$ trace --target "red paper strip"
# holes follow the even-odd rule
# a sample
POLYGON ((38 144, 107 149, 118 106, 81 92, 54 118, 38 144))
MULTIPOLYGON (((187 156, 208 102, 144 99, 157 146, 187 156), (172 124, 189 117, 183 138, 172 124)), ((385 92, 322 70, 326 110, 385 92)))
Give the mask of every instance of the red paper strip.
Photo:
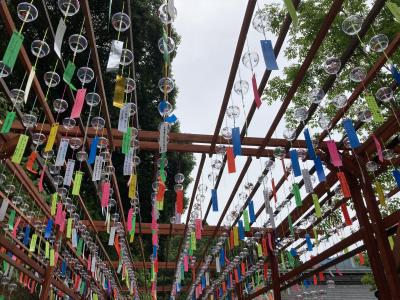
POLYGON ((313 284, 316 285, 318 284, 317 277, 316 275, 313 275, 313 284))
POLYGON ((273 251, 272 237, 271 233, 268 233, 268 245, 271 251, 273 251))
POLYGON ((325 281, 325 278, 323 272, 319 272, 319 280, 321 281, 325 281))
POLYGON ((18 216, 18 217, 14 225, 12 233, 13 238, 16 238, 18 226, 19 226, 21 220, 21 216, 18 216))
POLYGON ((348 226, 351 226, 352 225, 352 221, 351 221, 347 207, 345 203, 344 202, 341 206, 341 209, 345 220, 345 224, 348 226))
POLYGON ((262 241, 262 247, 263 253, 265 257, 268 255, 267 242, 266 238, 263 238, 262 241))
POLYGON ((118 255, 120 258, 120 251, 119 238, 117 234, 115 235, 114 244, 115 248, 118 255))
POLYGON ((166 189, 166 187, 164 183, 163 183, 161 179, 159 179, 158 182, 158 189, 157 193, 156 200, 160 202, 163 200, 166 189))
POLYGON ((342 172, 338 172, 337 175, 340 183, 344 198, 349 198, 351 197, 351 193, 349 188, 345 174, 342 172))
POLYGON ((256 78, 254 73, 253 75, 252 80, 253 93, 254 95, 254 100, 257 108, 259 109, 262 103, 258 90, 256 78))
POLYGON ((60 232, 64 232, 66 221, 66 211, 63 211, 62 214, 60 222, 60 232))
POLYGON ((328 140, 330 141, 326 141, 326 142, 331 159, 331 161, 334 166, 339 167, 343 165, 342 161, 339 154, 337 147, 336 142, 332 140, 328 140))
POLYGON ((246 265, 243 261, 241 264, 241 273, 244 274, 246 273, 246 265))
POLYGON ((159 266, 158 262, 158 258, 157 257, 154 261, 154 272, 157 273, 158 273, 159 266))
POLYGON ((277 191, 276 186, 274 180, 274 178, 272 178, 271 182, 272 186, 272 190, 275 203, 277 203, 277 191))
POLYGON ((374 141, 377 151, 378 157, 380 162, 383 162, 384 161, 383 156, 382 148, 380 143, 379 142, 379 141, 373 133, 372 137, 374 141))
POLYGON ((153 231, 152 238, 152 244, 153 246, 157 246, 158 244, 158 236, 156 230, 154 233, 153 231))
POLYGON ((201 239, 202 223, 202 219, 196 219, 195 222, 195 235, 197 240, 200 240, 201 239))
POLYGON ((107 181, 102 184, 102 191, 101 206, 102 208, 106 208, 108 205, 110 193, 110 182, 107 181))
POLYGON ((238 271, 236 267, 234 270, 234 274, 235 282, 239 282, 238 275, 238 271))
POLYGON ((86 93, 86 89, 79 89, 77 92, 74 104, 72 108, 71 114, 70 118, 76 118, 80 117, 84 102, 86 93))
POLYGON ((365 263, 364 257, 363 253, 359 253, 359 261, 360 265, 364 265, 365 263))
POLYGON ((266 263, 264 263, 264 278, 266 282, 268 279, 268 264, 266 263))
POLYGON ((177 190, 176 193, 176 213, 182 214, 183 212, 183 190, 177 190))
POLYGON ((77 290, 79 286, 80 277, 78 274, 75 278, 75 282, 74 286, 75 290, 77 290))
POLYGON ((47 168, 46 164, 44 167, 43 165, 43 168, 41 172, 41 174, 38 185, 39 192, 43 192, 44 188, 43 190, 43 182, 45 173, 47 169, 47 168))
POLYGON ((233 148, 232 147, 228 147, 226 151, 227 160, 228 168, 228 173, 235 173, 236 171, 235 161, 233 152, 233 148))
POLYGON ((35 162, 37 157, 37 153, 36 151, 32 151, 30 155, 26 164, 26 169, 30 172, 34 174, 35 174, 39 173, 35 170, 33 168, 35 162))

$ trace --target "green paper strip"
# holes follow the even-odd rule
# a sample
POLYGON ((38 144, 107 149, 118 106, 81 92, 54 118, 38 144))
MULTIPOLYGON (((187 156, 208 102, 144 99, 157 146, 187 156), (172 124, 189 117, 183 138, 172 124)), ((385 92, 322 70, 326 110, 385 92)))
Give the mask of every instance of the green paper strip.
POLYGON ((314 194, 312 194, 313 204, 314 202, 315 213, 317 217, 317 218, 321 218, 322 217, 321 208, 319 202, 319 200, 318 195, 314 194))
POLYGON ((24 153, 27 145, 28 139, 29 139, 27 135, 21 134, 19 138, 17 146, 12 157, 12 162, 18 164, 20 164, 24 153))
POLYGON ((182 263, 181 268, 181 279, 184 280, 184 274, 185 274, 184 270, 184 266, 182 263))
POLYGON ((15 210, 11 210, 10 214, 9 215, 9 220, 8 225, 10 230, 13 230, 15 217, 16 216, 16 212, 15 210))
POLYGON ((257 251, 258 257, 262 257, 263 255, 262 247, 261 244, 257 244, 257 251))
POLYGON ((50 243, 47 241, 46 240, 45 247, 45 258, 48 259, 49 259, 50 253, 49 255, 50 251, 50 243))
POLYGON ((247 209, 243 211, 244 225, 246 233, 247 232, 251 231, 250 230, 249 215, 247 209))
POLYGON ((289 251, 287 253, 288 261, 291 268, 292 266, 292 269, 295 265, 294 257, 293 257, 289 251))
POLYGON ((196 251, 194 250, 198 249, 196 247, 196 240, 195 233, 193 230, 191 233, 191 244, 192 250, 196 251))
POLYGON ((4 259, 3 264, 3 273, 6 273, 8 266, 8 264, 4 259))
POLYGON ((394 17, 397 22, 400 23, 400 9, 398 5, 392 2, 386 2, 386 5, 387 7, 390 11, 394 17))
POLYGON ((164 163, 166 158, 166 154, 164 153, 163 152, 161 156, 160 171, 160 176, 162 181, 164 182, 166 181, 165 168, 165 163, 164 163))
POLYGON ((66 237, 69 239, 71 239, 72 235, 72 218, 68 218, 67 223, 67 228, 66 237))
POLYGON ((83 176, 84 173, 81 171, 76 171, 74 179, 73 187, 72 191, 72 195, 79 195, 80 193, 80 189, 83 176))
POLYGON ((284 257, 284 254, 282 250, 281 255, 281 262, 284 268, 285 269, 286 269, 286 265, 284 257))
POLYGON ((122 149, 122 153, 126 155, 128 154, 131 147, 131 145, 132 129, 130 126, 124 134, 123 133, 122 149))
POLYGON ((288 221, 289 227, 292 237, 294 237, 294 230, 292 221, 291 216, 289 213, 288 217, 288 221))
POLYGON ((154 266, 152 262, 151 267, 151 281, 154 281, 155 279, 155 277, 154 266))
POLYGON ((35 250, 37 238, 37 235, 35 234, 33 234, 31 240, 29 250, 29 252, 34 252, 35 250))
POLYGON ((389 236, 388 238, 391 250, 395 249, 394 248, 394 241, 393 236, 389 236))
POLYGON ((57 200, 57 196, 58 196, 57 192, 56 192, 52 194, 51 207, 51 216, 55 216, 56 212, 57 200))
POLYGON ((318 237, 318 233, 316 229, 314 228, 312 229, 313 231, 315 243, 317 246, 319 244, 318 237))
POLYGON ((284 0, 284 2, 291 18, 293 23, 293 26, 296 27, 297 27, 298 23, 298 19, 297 12, 292 1, 293 0, 284 0))
POLYGON ((12 70, 14 67, 16 61, 24 39, 24 37, 22 34, 15 31, 14 31, 11 38, 9 42, 5 53, 3 57, 3 63, 7 66, 12 70))
POLYGON ((98 295, 95 293, 93 293, 93 300, 98 300, 98 295))
POLYGON ((301 207, 302 205, 302 201, 300 193, 300 191, 299 187, 297 183, 294 183, 292 186, 292 193, 294 194, 296 205, 297 207, 301 207))
POLYGON ((7 112, 7 114, 2 127, 0 131, 0 133, 5 134, 9 133, 10 130, 13 122, 15 118, 16 114, 16 112, 12 111, 11 112, 7 112))
POLYGON ((136 214, 133 214, 132 219, 132 228, 130 232, 131 233, 129 234, 134 236, 135 235, 136 221, 136 214))
POLYGON ((80 288, 80 295, 83 295, 85 288, 86 284, 85 281, 82 280, 80 288))
POLYGON ((77 256, 81 256, 82 255, 83 245, 83 239, 81 238, 79 238, 77 249, 77 256))
POLYGON ((73 91, 77 91, 77 90, 71 82, 76 68, 75 64, 71 61, 69 61, 67 66, 64 72, 63 77, 64 82, 68 84, 73 91))
POLYGON ((384 121, 384 119, 381 113, 374 96, 370 95, 367 95, 365 98, 369 109, 372 114, 373 118, 375 123, 383 123, 384 121))

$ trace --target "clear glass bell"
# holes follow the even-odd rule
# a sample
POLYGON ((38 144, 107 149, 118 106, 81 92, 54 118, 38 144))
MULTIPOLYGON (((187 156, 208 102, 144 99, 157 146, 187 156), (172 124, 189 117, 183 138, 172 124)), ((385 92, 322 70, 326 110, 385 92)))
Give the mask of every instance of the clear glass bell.
POLYGON ((181 184, 175 184, 174 187, 174 191, 183 190, 183 185, 181 184))
POLYGON ((133 62, 134 56, 131 50, 127 49, 123 49, 122 52, 120 61, 120 65, 124 66, 128 66, 129 65, 133 62))
POLYGON ((22 118, 22 122, 24 126, 24 127, 29 128, 34 128, 37 123, 37 117, 35 115, 31 114, 24 114, 22 118))
POLYGON ((159 80, 158 86, 161 92, 169 94, 168 93, 172 92, 175 86, 173 79, 168 77, 169 78, 163 78, 159 80))
POLYGON ((6 179, 6 175, 4 173, 0 173, 0 184, 3 184, 4 183, 6 179))
POLYGON ((222 166, 222 161, 218 159, 213 159, 211 165, 212 169, 216 170, 220 170, 222 166))
POLYGON ((227 117, 234 119, 239 117, 240 115, 240 108, 238 106, 232 105, 227 108, 226 113, 227 117))
POLYGON ((46 85, 46 86, 51 87, 56 87, 60 82, 60 77, 57 73, 52 71, 49 71, 44 74, 44 81, 46 85))
POLYGON ((321 103, 324 97, 325 97, 325 93, 323 89, 317 88, 318 89, 314 89, 310 92, 309 96, 312 103, 317 104, 321 103))
POLYGON ((294 113, 294 117, 299 121, 305 121, 308 117, 308 112, 307 108, 303 107, 302 107, 295 109, 294 113))
POLYGON ((60 10, 64 16, 69 17, 74 15, 78 12, 80 8, 80 4, 79 0, 58 0, 58 6, 60 10))
POLYGON ((267 14, 263 11, 262 10, 258 10, 255 14, 252 23, 253 28, 257 30, 258 32, 263 33, 266 31, 268 31, 269 25, 269 19, 270 19, 267 14))
POLYGON ((332 104, 337 108, 344 108, 347 104, 347 97, 343 94, 341 94, 332 99, 332 104))
POLYGON ((23 198, 21 196, 17 195, 15 196, 13 196, 12 201, 12 202, 14 205, 18 205, 18 206, 23 202, 23 198))
POLYGON ((135 83, 134 79, 130 78, 126 78, 126 80, 125 93, 129 93, 128 94, 134 91, 136 87, 136 83, 135 83))
POLYGON ((112 25, 116 31, 120 32, 124 32, 129 29, 131 25, 131 21, 130 17, 126 14, 122 12, 118 12, 113 15, 111 21, 112 25))
POLYGON ((62 126, 67 130, 71 130, 72 129, 75 127, 76 123, 75 119, 67 117, 68 118, 64 118, 62 122, 62 126))
POLYGON ((161 53, 163 54, 166 52, 169 54, 173 52, 175 49, 175 44, 174 40, 170 37, 167 37, 166 41, 164 43, 164 38, 160 38, 158 42, 158 47, 161 53))
POLYGON ((273 154, 275 158, 284 158, 286 156, 286 152, 284 147, 276 147, 275 149, 274 147, 273 154))
POLYGON ((22 2, 17 5, 17 13, 20 20, 27 23, 31 22, 37 19, 38 15, 38 11, 36 7, 31 3, 27 2, 22 2))
POLYGON ((43 145, 46 140, 46 136, 44 134, 37 132, 32 135, 32 140, 33 144, 38 146, 43 145))
POLYGON ((16 189, 14 185, 12 184, 8 184, 4 186, 4 192, 8 195, 12 194, 14 193, 16 189))
POLYGON ((91 107, 95 107, 100 103, 101 99, 99 95, 100 94, 98 94, 94 92, 89 92, 91 93, 87 93, 85 97, 86 104, 91 107))
POLYGON ((99 137, 99 139, 98 143, 97 148, 102 150, 103 149, 108 148, 109 144, 109 140, 107 138, 103 137, 99 137))
POLYGON ((158 105, 158 111, 160 115, 164 117, 169 115, 173 110, 172 104, 167 101, 161 101, 158 105))
POLYGON ((88 43, 87 39, 82 35, 80 34, 74 34, 70 36, 68 41, 70 49, 75 53, 80 53, 87 49, 88 43))
POLYGON ((97 117, 93 117, 91 121, 91 125, 94 129, 98 131, 98 130, 102 130, 103 129, 105 125, 105 121, 102 117, 96 116, 97 117))
POLYGON ((389 87, 382 87, 376 92, 375 96, 377 100, 385 103, 389 102, 394 99, 394 94, 393 90, 389 87))
POLYGON ((216 145, 215 150, 217 154, 224 155, 226 154, 226 146, 224 145, 216 145))
POLYGON ((242 58, 242 62, 245 67, 252 70, 253 69, 258 65, 259 61, 259 57, 258 53, 254 52, 247 52, 243 54, 242 58))
POLYGON ((50 47, 49 46, 45 41, 39 40, 34 40, 31 44, 31 51, 33 55, 39 58, 42 58, 48 55, 50 51, 50 47))
POLYGON ((372 161, 370 161, 366 163, 366 168, 368 172, 374 172, 378 170, 379 166, 376 162, 372 161))
POLYGON ((198 187, 198 191, 203 194, 207 192, 208 188, 207 185, 203 184, 200 184, 198 187))
POLYGON ((243 95, 247 94, 247 93, 249 89, 249 83, 247 81, 243 80, 238 80, 240 81, 235 82, 234 87, 234 91, 239 95, 243 95))
POLYGON ((64 187, 59 187, 57 190, 58 195, 63 199, 67 196, 68 192, 68 189, 64 187))
POLYGON ((341 68, 341 63, 340 59, 335 57, 331 57, 326 60, 324 64, 324 69, 327 74, 334 75, 338 74, 341 68))
POLYGON ((364 68, 360 67, 356 67, 352 69, 350 73, 350 80, 358 83, 364 81, 367 75, 367 71, 364 68))
POLYGON ((288 141, 292 141, 296 139, 296 130, 292 128, 286 128, 283 133, 283 137, 288 141))
POLYGON ((82 84, 87 84, 91 82, 94 78, 95 77, 94 72, 91 68, 87 67, 80 67, 77 72, 77 76, 79 80, 82 84))
POLYGON ((0 62, 0 78, 4 78, 8 77, 11 73, 11 69, 6 65, 5 64, 1 59, 0 62))
POLYGON ((372 121, 373 120, 373 116, 369 109, 364 109, 366 110, 361 110, 358 114, 358 120, 364 123, 368 123, 372 121))
POLYGON ((273 160, 269 158, 268 158, 265 163, 265 168, 268 170, 272 170, 274 168, 275 164, 274 160, 273 160))
POLYGON ((396 155, 392 149, 386 149, 382 151, 383 157, 384 159, 389 161, 395 158, 396 156, 396 155))
POLYGON ((78 149, 82 146, 82 142, 81 138, 77 137, 72 137, 71 139, 70 137, 69 143, 69 147, 70 145, 71 149, 76 150, 78 149))
POLYGON ((254 186, 254 184, 250 182, 246 182, 244 185, 244 189, 249 192, 251 192, 253 190, 254 186))
POLYGON ((208 180, 211 182, 215 182, 218 177, 218 174, 214 173, 215 172, 210 172, 207 176, 208 180))
POLYGON ((199 203, 203 203, 205 199, 205 196, 202 194, 198 194, 196 195, 196 199, 199 203))
POLYGON ((185 178, 185 176, 181 173, 177 173, 176 175, 175 173, 174 179, 176 183, 181 184, 184 182, 185 178))
POLYGON ((24 102, 25 91, 18 89, 12 89, 10 92, 11 98, 11 102, 12 100, 13 104, 20 104, 24 102))
POLYGON ((50 174, 55 175, 59 174, 60 172, 61 167, 59 166, 57 166, 53 164, 49 164, 48 167, 48 171, 49 169, 50 174))
POLYGON ((232 128, 228 127, 224 127, 223 129, 222 127, 221 134, 226 140, 230 140, 232 137, 232 128))
POLYGON ((163 24, 166 24, 164 25, 170 24, 175 21, 177 15, 177 11, 175 7, 174 6, 171 13, 168 8, 168 4, 163 4, 159 7, 158 14, 160 19, 163 24))
POLYGON ((330 128, 331 121, 329 117, 325 114, 320 113, 322 114, 319 115, 318 122, 318 123, 322 129, 327 130, 330 128))
POLYGON ((379 34, 374 36, 370 39, 369 46, 371 50, 378 53, 382 52, 387 48, 389 44, 389 40, 387 36, 384 34, 379 34))
POLYGON ((344 20, 342 24, 342 28, 343 32, 350 36, 357 35, 360 31, 362 27, 363 21, 364 23, 364 18, 360 15, 351 15, 344 20))
POLYGON ((59 98, 60 99, 55 99, 53 102, 53 109, 58 113, 62 113, 66 111, 68 107, 68 103, 63 99, 59 98))
POLYGON ((63 184, 64 178, 64 177, 60 175, 56 175, 52 177, 54 185, 59 186, 61 186, 63 184))

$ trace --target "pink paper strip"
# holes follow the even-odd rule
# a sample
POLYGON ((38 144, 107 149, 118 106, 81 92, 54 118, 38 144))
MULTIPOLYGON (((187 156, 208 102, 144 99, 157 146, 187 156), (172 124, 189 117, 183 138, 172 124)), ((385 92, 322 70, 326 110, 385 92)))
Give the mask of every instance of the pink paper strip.
POLYGON ((152 212, 152 225, 151 225, 153 230, 157 230, 158 229, 157 224, 156 218, 155 215, 155 207, 153 207, 152 212))
POLYGON ((326 141, 326 142, 331 159, 332 164, 337 167, 339 167, 343 165, 337 148, 336 143, 335 141, 331 140, 330 141, 326 141))
POLYGON ((268 233, 268 245, 270 250, 273 251, 272 237, 271 233, 268 233))
POLYGON ((200 240, 201 238, 202 224, 202 220, 200 219, 196 219, 195 222, 195 235, 197 240, 200 240))
POLYGON ((14 225, 14 227, 12 233, 13 238, 16 238, 17 232, 18 227, 21 220, 21 217, 19 216, 16 221, 14 225))
POLYGON ((152 244, 153 246, 157 246, 158 244, 158 236, 156 232, 152 234, 152 244))
POLYGON ((38 188, 39 192, 43 192, 44 188, 43 190, 43 183, 45 172, 47 168, 47 166, 45 165, 42 170, 39 181, 38 186, 38 188))
POLYGON ((377 151, 378 157, 380 162, 383 162, 383 156, 381 144, 380 145, 379 141, 373 133, 372 137, 374 141, 377 151))
POLYGON ((102 192, 101 207, 106 208, 108 205, 110 193, 110 182, 104 182, 102 185, 102 192))
POLYGON ((58 257, 59 257, 59 253, 57 252, 55 252, 54 257, 54 265, 57 265, 58 257))
POLYGON ((91 265, 91 256, 89 253, 89 256, 87 260, 87 267, 88 271, 90 271, 91 265))
POLYGON ((58 203, 57 204, 57 208, 55 220, 55 224, 60 225, 61 225, 62 217, 62 212, 63 214, 62 207, 62 203, 60 202, 58 203))
POLYGON ((254 98, 256 105, 257 108, 261 108, 260 107, 262 103, 258 90, 257 83, 255 75, 255 73, 252 78, 252 84, 254 96, 254 98))
POLYGON ((86 89, 79 89, 77 92, 75 100, 71 113, 71 118, 76 118, 80 117, 84 102, 86 93, 86 89))
POLYGON ((127 230, 130 231, 132 230, 132 222, 133 212, 133 208, 131 208, 131 210, 130 208, 128 212, 127 223, 127 230))
POLYGON ((184 271, 187 272, 188 272, 189 268, 189 259, 188 255, 184 255, 184 271))
POLYGON ((62 214, 60 222, 60 232, 64 232, 66 221, 66 211, 63 211, 62 214))

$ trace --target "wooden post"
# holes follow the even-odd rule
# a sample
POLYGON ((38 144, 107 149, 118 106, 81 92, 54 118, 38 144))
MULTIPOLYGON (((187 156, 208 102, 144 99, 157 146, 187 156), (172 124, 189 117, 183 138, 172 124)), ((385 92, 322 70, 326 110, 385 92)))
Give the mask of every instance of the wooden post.
POLYGON ((274 251, 269 251, 270 255, 271 266, 272 278, 272 285, 274 296, 274 300, 281 300, 281 299, 280 278, 279 273, 278 259, 277 258, 275 252, 274 252, 276 248, 275 241, 275 232, 273 232, 272 234, 271 232, 272 238, 272 249, 274 249, 274 251))

